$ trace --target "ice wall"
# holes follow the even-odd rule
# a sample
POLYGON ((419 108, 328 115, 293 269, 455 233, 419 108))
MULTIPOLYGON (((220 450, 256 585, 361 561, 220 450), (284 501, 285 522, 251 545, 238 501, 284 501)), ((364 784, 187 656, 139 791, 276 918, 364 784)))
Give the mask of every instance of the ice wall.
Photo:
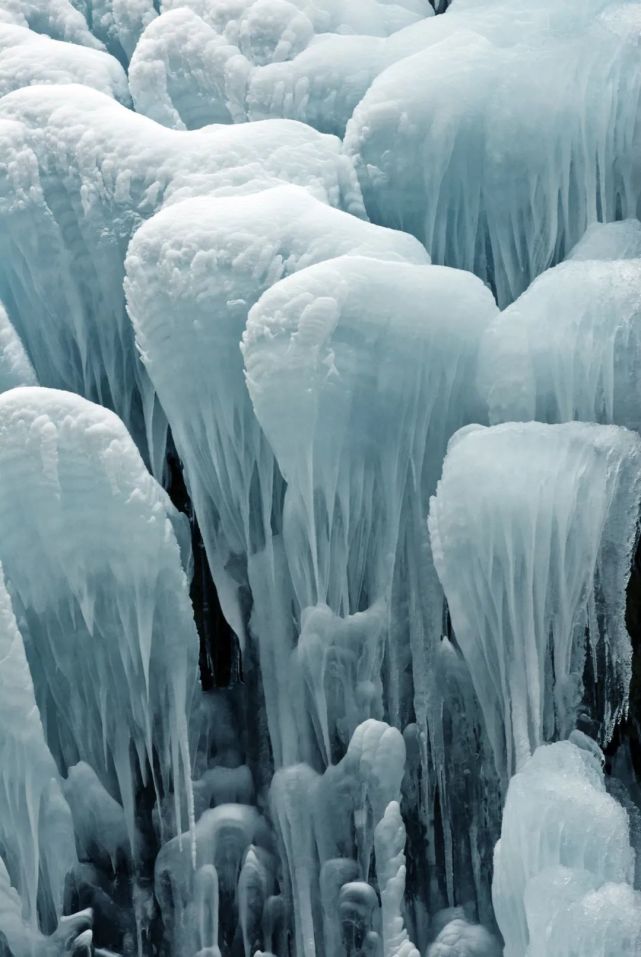
POLYGON ((626 812, 605 790, 602 768, 603 757, 596 745, 577 731, 570 740, 539 747, 510 782, 505 805, 501 835, 495 854, 493 894, 496 915, 505 943, 504 957, 544 957, 565 955, 634 957, 641 945, 641 894, 630 887, 635 864, 626 812))
POLYGON ((536 275, 565 255, 592 221, 636 216, 639 175, 636 115, 640 88, 623 80, 636 56, 638 29, 632 7, 599 0, 594 3, 549 4, 455 3, 442 20, 450 24, 449 35, 426 50, 399 61, 378 76, 355 109, 345 136, 346 151, 355 158, 369 215, 373 220, 408 230, 424 242, 434 261, 472 270, 492 283, 502 307, 518 296, 536 275))
POLYGON ((641 486, 639 474, 641 442, 636 434, 621 428, 575 423, 557 426, 531 422, 464 429, 451 440, 437 491, 430 504, 429 528, 435 564, 446 597, 456 640, 468 665, 494 753, 496 765, 505 781, 543 741, 571 732, 581 705, 589 709, 589 690, 582 685, 587 658, 603 684, 600 735, 607 744, 618 720, 626 711, 631 669, 631 646, 625 623, 625 592, 636 540, 641 486))

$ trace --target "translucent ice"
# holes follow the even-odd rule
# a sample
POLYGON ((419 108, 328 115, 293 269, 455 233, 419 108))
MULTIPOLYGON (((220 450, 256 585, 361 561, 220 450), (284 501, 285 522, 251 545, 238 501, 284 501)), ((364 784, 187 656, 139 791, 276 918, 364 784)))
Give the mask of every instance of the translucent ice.
POLYGON ((177 821, 181 804, 191 803, 190 762, 187 735, 187 715, 196 676, 197 642, 180 555, 172 523, 179 523, 167 497, 147 472, 126 430, 114 414, 66 392, 24 387, 0 395, 0 555, 21 629, 48 745, 62 770, 82 760, 89 763, 111 795, 123 803, 130 843, 134 845, 134 799, 139 781, 149 781, 160 795, 173 792, 177 821))
POLYGON ((210 563, 226 615, 245 646, 249 613, 253 616, 254 635, 258 637, 273 748, 278 764, 285 749, 292 760, 298 752, 286 686, 289 678, 283 663, 290 651, 287 609, 290 600, 270 539, 279 532, 282 488, 272 453, 255 418, 244 379, 240 342, 249 310, 264 291, 281 278, 318 262, 345 252, 400 261, 426 262, 425 249, 412 237, 372 225, 321 203, 299 187, 281 186, 245 197, 188 200, 172 205, 149 220, 133 237, 126 261, 126 287, 128 306, 145 366, 171 424, 173 438, 181 458, 210 563), (251 579, 253 609, 244 607, 251 579), (188 365, 190 376, 181 374, 188 365))
POLYGON ((138 40, 145 27, 157 16, 159 0, 73 0, 74 4, 83 14, 89 24, 95 37, 103 43, 109 52, 126 66, 138 40))
POLYGON ((638 436, 621 428, 578 423, 556 426, 528 423, 464 429, 451 440, 436 495, 430 502, 429 526, 435 564, 446 596, 457 643, 466 659, 494 752, 496 766, 504 778, 527 759, 533 749, 556 733, 566 734, 572 729, 583 693, 583 673, 588 645, 593 663, 599 658, 604 697, 601 734, 607 742, 618 718, 625 713, 630 677, 631 646, 625 623, 625 593, 636 536, 641 487, 641 443, 638 436))
MULTIPOLYGON (((638 431, 641 427, 641 258, 596 260, 586 258, 574 258, 544 273, 509 307, 496 318, 485 334, 480 355, 480 388, 487 398, 491 422, 535 419, 552 423, 575 419, 622 425, 638 431)), ((596 231, 592 233, 593 242, 606 233, 596 231)))
POLYGON ((505 942, 505 957, 600 956, 634 957, 641 941, 641 895, 630 887, 634 866, 634 853, 630 845, 628 819, 624 809, 606 792, 598 747, 580 734, 571 740, 540 747, 510 782, 503 814, 501 837, 495 852, 493 891, 495 914, 505 942))
POLYGON ((166 425, 161 411, 153 408, 154 394, 135 352, 122 292, 123 260, 132 231, 164 203, 198 194, 248 192, 279 181, 299 182, 322 199, 360 215, 362 211, 360 195, 349 161, 339 153, 339 142, 294 122, 278 121, 181 133, 165 129, 84 86, 34 87, 14 92, 0 101, 0 143, 5 162, 0 173, 0 224, 2 228, 0 294, 43 385, 70 389, 113 408, 124 421, 157 474, 161 474, 166 425), (146 434, 142 412, 150 427, 146 434))
POLYGON ((18 386, 36 385, 35 373, 23 346, 17 334, 8 317, 4 307, 0 302, 0 393, 18 386))
POLYGON ((0 849, 15 888, 20 897, 22 919, 35 931, 40 926, 45 933, 53 931, 62 912, 65 877, 76 861, 74 834, 70 810, 63 797, 57 768, 45 740, 23 643, 0 568, 0 849))
POLYGON ((381 714, 383 687, 388 719, 403 726, 411 697, 424 724, 430 671, 426 663, 441 623, 441 597, 430 589, 430 560, 423 512, 438 475, 447 440, 458 425, 478 416, 472 372, 479 335, 496 309, 490 294, 474 276, 447 268, 343 257, 310 267, 273 285, 251 310, 243 342, 248 386, 256 414, 272 447, 287 485, 284 507, 283 538, 301 634, 298 685, 310 687, 305 709, 312 739, 323 756, 329 739, 340 740, 346 731, 343 708, 327 713, 328 694, 361 706, 360 720, 381 714), (344 697, 336 696, 336 673, 349 689, 352 675, 358 679, 344 697), (344 622, 332 622, 323 605, 344 622), (416 572, 422 584, 414 590, 412 577, 416 572), (323 680, 323 657, 331 664, 323 680), (360 669, 349 665, 360 658, 360 669))

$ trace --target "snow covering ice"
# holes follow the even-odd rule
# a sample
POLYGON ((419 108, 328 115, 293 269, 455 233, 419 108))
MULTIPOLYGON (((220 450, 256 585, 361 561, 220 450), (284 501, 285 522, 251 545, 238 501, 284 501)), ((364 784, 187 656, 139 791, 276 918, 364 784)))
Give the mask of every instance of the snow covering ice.
POLYGON ((641 957, 641 391, 641 78, 641 3, 634 0, 8 0, 0 0, 0 957, 641 957))

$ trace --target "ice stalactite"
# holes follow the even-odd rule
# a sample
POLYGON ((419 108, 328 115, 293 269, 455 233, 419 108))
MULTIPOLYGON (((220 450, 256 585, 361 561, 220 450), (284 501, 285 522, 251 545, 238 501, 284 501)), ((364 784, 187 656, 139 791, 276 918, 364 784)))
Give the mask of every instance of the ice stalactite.
MULTIPOLYGON (((165 922, 165 928, 174 954, 200 954, 207 957, 229 951, 239 926, 239 907, 247 897, 240 898, 239 883, 244 872, 247 881, 247 861, 249 854, 263 865, 266 886, 273 868, 272 857, 272 833, 267 823, 255 807, 241 804, 221 804, 204 812, 197 823, 195 831, 196 859, 192 867, 189 834, 174 838, 161 849, 155 864, 155 891, 165 922)), ((245 906, 242 913, 247 924, 249 907, 245 906)))
POLYGON ((196 679, 197 641, 175 529, 182 537, 181 522, 161 488, 152 480, 122 423, 108 411, 66 392, 24 387, 0 396, 0 510, 2 529, 0 555, 25 646, 47 742, 63 774, 79 760, 88 762, 111 795, 122 803, 132 850, 137 853, 135 838, 136 793, 141 783, 150 783, 158 796, 173 794, 176 820, 192 806, 187 720, 196 679))
POLYGON ((488 291, 472 276, 444 268, 344 257, 308 268, 272 286, 251 310, 243 345, 249 390, 256 412, 287 483, 284 507, 283 542, 291 578, 300 636, 295 659, 296 685, 305 696, 297 727, 307 726, 311 750, 306 759, 323 763, 342 753, 356 720, 378 715, 402 727, 416 708, 421 734, 425 740, 430 676, 426 661, 441 626, 441 597, 437 588, 430 594, 430 558, 423 510, 436 481, 447 440, 457 426, 480 415, 471 378, 479 336, 496 308, 488 291), (341 701, 361 711, 349 720, 341 701), (424 591, 414 590, 413 574, 418 576, 424 591))
POLYGON ((20 896, 22 918, 35 932, 40 924, 43 930, 52 932, 62 914, 65 876, 76 862, 74 832, 70 810, 64 798, 58 770, 45 740, 23 643, 0 569, 0 745, 0 854, 8 868, 12 884, 20 896))
POLYGON ((638 28, 633 17, 625 16, 628 5, 604 2, 559 4, 497 3, 482 5, 472 1, 455 5, 437 24, 450 35, 424 51, 399 61, 376 78, 357 106, 346 130, 345 147, 355 159, 369 215, 374 221, 408 230, 423 241, 435 262, 469 269, 493 284, 501 307, 517 297, 535 276, 564 257, 591 222, 636 216, 640 178, 638 109, 641 98, 641 80, 624 81, 637 57, 638 28))
POLYGON ((623 808, 606 792, 602 769, 603 757, 595 743, 579 732, 573 732, 569 740, 539 747, 510 782, 504 810, 501 837, 495 852, 493 894, 496 917, 505 941, 504 957, 574 957, 634 957, 641 945, 641 894, 630 886, 634 870, 634 853, 630 845, 628 816, 623 808))
POLYGON ((9 319, 4 306, 0 302, 0 393, 19 386, 31 386, 37 384, 35 373, 23 345, 9 319))
POLYGON ((492 745, 496 766, 504 780, 528 758, 533 749, 556 734, 567 735, 574 727, 582 701, 589 710, 583 687, 583 670, 588 659, 602 684, 602 707, 594 717, 601 722, 600 735, 607 743, 618 719, 625 714, 630 676, 631 646, 625 623, 625 594, 636 537, 641 488, 641 440, 623 428, 576 423, 554 426, 531 422, 464 429, 451 440, 436 495, 431 501, 429 523, 434 560, 447 599, 456 640, 466 660, 492 745))
POLYGON ((277 121, 184 133, 163 129, 86 86, 36 86, 14 92, 0 100, 0 139, 6 163, 0 172, 0 224, 2 228, 0 294, 43 385, 68 389, 113 408, 126 424, 157 477, 162 477, 166 436, 166 419, 155 403, 155 393, 136 354, 122 290, 123 266, 127 245, 135 229, 165 203, 197 195, 249 192, 283 181, 304 184, 316 197, 361 216, 363 212, 359 189, 349 161, 340 154, 339 142, 295 122, 277 121))
POLYGON ((250 308, 273 283, 314 263, 348 252, 397 261, 428 262, 425 251, 414 238, 372 225, 322 203, 295 186, 281 186, 245 197, 187 200, 161 211, 137 231, 130 245, 126 263, 127 302, 145 367, 170 423, 225 614, 245 649, 253 631, 264 684, 272 747, 276 765, 298 759, 299 747, 292 719, 286 662, 294 642, 288 612, 290 597, 281 544, 282 481, 271 450, 256 419, 246 387, 240 343, 250 308), (181 375, 186 363, 191 376, 181 375))
MULTIPOLYGON (((534 419, 551 423, 578 420, 618 424, 638 431, 641 427, 641 387, 638 380, 641 367, 641 258, 596 260, 584 257, 579 248, 571 259, 542 274, 517 300, 494 320, 484 337, 479 362, 480 389, 487 398, 491 422, 534 419)), ((597 242, 615 243, 618 234, 603 227, 584 238, 583 249, 597 253, 597 242)), ((618 238, 623 242, 626 235, 619 229, 618 238)))

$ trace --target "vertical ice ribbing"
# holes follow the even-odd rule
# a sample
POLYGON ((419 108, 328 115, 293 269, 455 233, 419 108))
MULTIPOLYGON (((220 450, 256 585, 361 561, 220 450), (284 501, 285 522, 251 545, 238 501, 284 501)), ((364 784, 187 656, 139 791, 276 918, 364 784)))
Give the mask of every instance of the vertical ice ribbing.
POLYGON ((21 634, 18 629, 0 566, 0 846, 14 886, 20 896, 22 917, 33 930, 53 931, 62 912, 65 877, 76 861, 74 832, 70 811, 62 793, 59 773, 45 740, 21 634))
POLYGON ((618 719, 626 712, 631 656, 630 640, 625 625, 625 593, 636 537, 641 485, 641 439, 623 428, 576 423, 554 426, 532 422, 462 430, 451 441, 436 495, 431 499, 429 525, 435 564, 447 599, 456 639, 466 660, 483 714, 497 768, 505 781, 543 741, 572 730, 583 695, 583 672, 588 652, 601 686, 601 736, 607 742, 618 719))
POLYGON ((179 548, 171 523, 180 522, 165 494, 147 472, 128 434, 115 415, 72 394, 37 388, 23 388, 0 396, 0 556, 21 627, 47 743, 62 770, 82 759, 92 765, 103 784, 124 807, 130 841, 134 844, 135 791, 141 782, 153 783, 158 795, 173 793, 176 820, 181 821, 180 807, 191 806, 191 781, 186 722, 196 678, 197 640, 179 548))

